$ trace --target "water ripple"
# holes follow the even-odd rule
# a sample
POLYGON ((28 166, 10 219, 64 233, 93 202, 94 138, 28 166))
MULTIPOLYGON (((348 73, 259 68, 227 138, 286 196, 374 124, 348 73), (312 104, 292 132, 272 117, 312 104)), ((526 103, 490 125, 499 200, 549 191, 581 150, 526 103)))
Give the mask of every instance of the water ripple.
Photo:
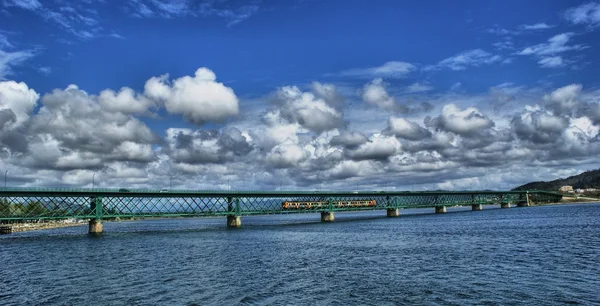
POLYGON ((596 263, 600 252, 600 204, 508 209, 491 209, 476 213, 460 209, 450 209, 447 215, 434 215, 428 210, 403 211, 401 218, 384 218, 385 212, 374 212, 339 214, 333 224, 320 224, 316 215, 266 216, 244 217, 244 229, 228 230, 220 218, 197 219, 153 220, 105 224, 105 235, 95 238, 82 235, 81 228, 68 228, 4 236, 0 237, 0 305, 73 305, 98 303, 114 305, 204 305, 213 304, 264 305, 314 304, 325 305, 387 305, 410 304, 446 305, 600 304, 600 266, 596 263))

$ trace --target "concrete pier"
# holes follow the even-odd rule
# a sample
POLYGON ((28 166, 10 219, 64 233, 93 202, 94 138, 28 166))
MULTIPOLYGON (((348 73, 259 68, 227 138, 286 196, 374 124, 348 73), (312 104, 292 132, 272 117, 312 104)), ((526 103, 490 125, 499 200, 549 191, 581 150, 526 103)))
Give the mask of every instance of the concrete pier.
POLYGON ((472 210, 475 211, 479 211, 483 210, 483 205, 481 204, 472 204, 472 210))
POLYGON ((227 227, 234 228, 241 227, 241 216, 231 215, 227 215, 227 227))
POLYGON ((335 220, 334 213, 332 212, 321 212, 321 222, 333 222, 335 220))
POLYGON ((510 208, 510 203, 500 203, 500 207, 503 208, 510 208))
POLYGON ((446 207, 444 206, 436 206, 435 209, 435 213, 437 214, 442 213, 446 213, 446 207))
POLYGON ((400 214, 400 210, 398 209, 387 209, 387 217, 398 217, 400 214))
POLYGON ((89 221, 89 231, 88 233, 92 235, 99 235, 103 233, 103 225, 101 221, 102 220, 93 219, 89 221))

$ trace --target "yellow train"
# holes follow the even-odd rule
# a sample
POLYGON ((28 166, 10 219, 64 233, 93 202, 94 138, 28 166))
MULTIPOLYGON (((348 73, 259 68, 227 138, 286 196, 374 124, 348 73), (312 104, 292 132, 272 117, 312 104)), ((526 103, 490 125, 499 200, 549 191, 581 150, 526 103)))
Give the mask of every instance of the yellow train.
MULTIPOLYGON (((329 208, 329 201, 286 201, 282 203, 282 210, 306 209, 329 208)), ((348 200, 346 201, 336 201, 332 202, 333 207, 337 208, 354 207, 372 207, 376 206, 376 200, 348 200)))

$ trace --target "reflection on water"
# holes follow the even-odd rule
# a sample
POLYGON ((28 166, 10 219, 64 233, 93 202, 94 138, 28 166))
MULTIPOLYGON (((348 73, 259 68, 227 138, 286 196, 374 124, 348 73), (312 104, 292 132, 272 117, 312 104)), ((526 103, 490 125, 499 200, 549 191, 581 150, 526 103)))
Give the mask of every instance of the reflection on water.
POLYGON ((85 226, 0 236, 0 305, 42 304, 90 304, 95 303, 123 305, 173 304, 180 305, 231 304, 495 304, 529 304, 600 303, 600 266, 597 262, 600 251, 600 204, 589 204, 488 210, 473 213, 469 208, 454 208, 444 215, 434 215, 431 209, 403 211, 400 218, 385 218, 385 211, 358 213, 337 213, 335 223, 320 223, 318 214, 243 217, 241 229, 226 229, 224 218, 177 219, 106 223, 103 237, 87 237, 85 226))

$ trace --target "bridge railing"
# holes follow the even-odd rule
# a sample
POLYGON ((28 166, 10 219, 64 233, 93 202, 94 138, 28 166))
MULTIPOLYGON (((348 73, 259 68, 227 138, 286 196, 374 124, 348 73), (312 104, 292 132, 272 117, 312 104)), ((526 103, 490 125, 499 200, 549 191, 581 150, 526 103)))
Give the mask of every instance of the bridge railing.
POLYGON ((225 215, 276 214, 333 211, 345 211, 466 205, 481 204, 519 203, 531 201, 535 203, 560 201, 562 195, 555 193, 536 191, 504 191, 405 192, 268 192, 237 191, 233 192, 213 191, 167 191, 148 190, 78 189, 69 190, 41 189, 0 189, 0 220, 29 220, 74 218, 79 219, 101 219, 139 217, 213 216, 225 215))

